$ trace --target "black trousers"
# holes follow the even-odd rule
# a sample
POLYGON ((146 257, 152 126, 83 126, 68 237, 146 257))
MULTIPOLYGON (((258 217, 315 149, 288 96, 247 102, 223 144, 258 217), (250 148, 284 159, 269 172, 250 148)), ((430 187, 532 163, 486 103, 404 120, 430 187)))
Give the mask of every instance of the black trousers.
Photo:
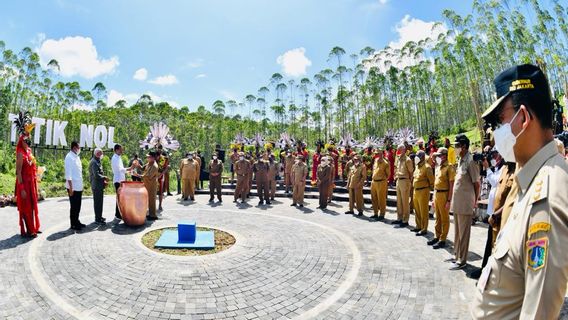
MULTIPOLYGON (((69 196, 70 206, 70 221, 71 227, 78 226, 80 223, 79 218, 79 214, 81 209, 82 197, 82 191, 74 191, 72 196, 69 196)), ((69 188, 68 191, 69 193, 69 188)))
POLYGON ((488 232, 487 239, 485 247, 483 259, 482 263, 481 268, 483 268, 487 265, 489 257, 490 257, 492 253, 493 237, 493 229, 489 224, 488 228, 488 232))
POLYGON ((210 188, 210 199, 213 199, 215 194, 217 195, 218 200, 222 200, 221 180, 221 176, 216 176, 218 177, 210 177, 209 190, 210 188))
POLYGON ((92 188, 93 197, 95 220, 96 221, 100 220, 102 217, 103 208, 104 194, 104 189, 100 188, 92 188))
MULTIPOLYGON (((117 218, 121 218, 120 212, 118 206, 118 196, 116 199, 115 211, 115 215, 117 218)), ((116 182, 114 184, 116 195, 117 193, 117 192, 120 187, 120 183, 116 182)))

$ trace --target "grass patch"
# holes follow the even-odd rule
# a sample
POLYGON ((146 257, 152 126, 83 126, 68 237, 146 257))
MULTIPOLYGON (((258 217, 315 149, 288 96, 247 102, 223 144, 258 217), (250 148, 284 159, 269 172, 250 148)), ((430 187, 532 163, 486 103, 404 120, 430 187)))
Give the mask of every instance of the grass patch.
POLYGON ((236 241, 234 237, 228 233, 220 230, 202 227, 197 227, 197 231, 213 231, 215 240, 215 248, 210 250, 182 249, 177 249, 155 248, 154 246, 162 234, 164 230, 172 230, 177 231, 177 227, 171 227, 169 228, 164 228, 151 231, 145 234, 142 238, 143 245, 152 250, 159 253, 182 256, 199 256, 217 253, 225 250, 231 247, 236 241))

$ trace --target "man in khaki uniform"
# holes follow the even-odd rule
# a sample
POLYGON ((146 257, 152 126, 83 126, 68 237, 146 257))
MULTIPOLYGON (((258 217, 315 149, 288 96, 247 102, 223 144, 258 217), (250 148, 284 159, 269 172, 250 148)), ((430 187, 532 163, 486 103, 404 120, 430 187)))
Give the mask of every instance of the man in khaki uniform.
POLYGON ((363 215, 364 206, 363 191, 363 187, 366 180, 367 175, 365 166, 361 163, 361 159, 358 154, 353 157, 353 165, 350 167, 347 182, 347 187, 349 191, 349 211, 345 212, 345 214, 354 214, 354 207, 356 206, 359 216, 363 215))
POLYGON ((287 150, 285 154, 286 154, 284 160, 284 174, 285 192, 289 194, 289 190, 292 186, 292 167, 294 164, 295 159, 290 150, 287 150))
POLYGON ((397 149, 399 154, 396 159, 395 164, 396 193, 397 199, 397 219, 391 223, 397 228, 403 228, 407 227, 410 213, 410 195, 412 187, 411 179, 413 176, 414 167, 411 160, 407 155, 405 146, 401 143, 397 149))
POLYGON ((390 166, 388 162, 384 157, 383 149, 382 149, 377 152, 378 157, 375 159, 372 172, 371 192, 372 204, 373 209, 374 213, 373 218, 380 221, 384 220, 386 212, 386 208, 388 185, 388 179, 390 172, 390 166))
POLYGON ((250 169, 250 162, 244 158, 244 152, 239 152, 239 160, 235 164, 235 172, 237 176, 237 182, 235 190, 234 199, 235 204, 238 198, 241 198, 241 202, 244 203, 246 202, 246 197, 247 193, 246 192, 248 184, 248 173, 250 169))
POLYGON ((268 180, 269 190, 270 200, 275 200, 276 189, 277 185, 277 178, 279 170, 279 164, 275 161, 274 160, 274 155, 271 154, 269 157, 269 161, 268 180))
POLYGON ((331 154, 327 156, 331 167, 331 171, 334 173, 330 176, 329 185, 328 200, 327 202, 328 204, 332 202, 333 198, 333 194, 335 186, 335 181, 337 177, 335 174, 337 171, 337 169, 334 163, 335 163, 335 159, 332 154, 331 154))
POLYGON ((271 204, 270 200, 269 191, 269 176, 268 178, 269 170, 269 163, 267 159, 267 155, 265 154, 261 157, 260 155, 255 165, 254 163, 253 169, 256 178, 257 190, 259 198, 259 205, 263 205, 266 201, 266 204, 271 204))
POLYGON ((291 170, 292 174, 291 178, 292 182, 293 190, 293 202, 290 206, 296 206, 297 204, 301 207, 303 207, 304 195, 305 188, 306 184, 306 177, 308 173, 308 168, 304 162, 304 156, 297 156, 296 161, 291 170))
POLYGON ((496 241, 494 253, 481 274, 474 296, 471 310, 473 319, 558 319, 565 297, 568 279, 568 255, 565 248, 568 241, 568 197, 565 187, 568 183, 568 165, 558 152, 552 133, 552 103, 548 82, 544 74, 538 67, 531 65, 521 65, 510 68, 498 75, 494 82, 498 99, 483 115, 484 119, 494 127, 495 145, 506 162, 517 162, 518 168, 515 179, 517 187, 516 193, 511 192, 507 199, 514 197, 512 210, 496 241))
POLYGON ((413 180, 413 199, 414 203, 416 227, 412 230, 418 236, 427 234, 429 218, 429 208, 430 192, 434 187, 434 175, 432 169, 426 162, 426 156, 425 151, 421 150, 416 153, 415 160, 416 168, 415 168, 413 180))
POLYGON ((450 211, 453 212, 454 222, 454 250, 455 260, 449 270, 457 270, 466 267, 470 238, 470 234, 473 216, 477 207, 477 201, 479 197, 480 187, 480 168, 469 151, 470 141, 464 134, 458 134, 455 139, 456 150, 459 151, 460 158, 458 164, 454 185, 450 211))
POLYGON ((196 178, 199 174, 199 163, 193 158, 193 154, 188 153, 185 158, 181 160, 180 165, 180 172, 182 193, 182 197, 185 202, 188 198, 194 201, 195 199, 195 188, 196 178))
POLYGON ((223 162, 217 158, 219 153, 215 152, 212 157, 212 159, 209 163, 208 170, 209 168, 209 181, 210 197, 209 202, 213 202, 215 193, 217 194, 218 201, 222 203, 222 184, 223 162))
POLYGON ((329 197, 330 183, 331 181, 330 177, 334 175, 330 162, 329 158, 327 156, 323 156, 319 165, 317 169, 317 184, 319 192, 319 206, 316 208, 322 210, 326 209, 329 197))
POLYGON ((149 207, 147 219, 150 220, 157 220, 158 218, 156 214, 156 195, 158 191, 158 178, 160 174, 158 166, 156 162, 156 157, 160 157, 153 152, 150 152, 147 156, 147 161, 142 175, 141 178, 148 193, 148 201, 149 207))
POLYGON ((428 245, 433 245, 435 249, 444 248, 446 245, 446 241, 449 230, 449 211, 455 176, 456 175, 454 167, 448 164, 448 150, 444 147, 440 147, 437 152, 432 155, 436 157, 437 166, 435 171, 434 194, 435 219, 435 238, 427 242, 428 245))

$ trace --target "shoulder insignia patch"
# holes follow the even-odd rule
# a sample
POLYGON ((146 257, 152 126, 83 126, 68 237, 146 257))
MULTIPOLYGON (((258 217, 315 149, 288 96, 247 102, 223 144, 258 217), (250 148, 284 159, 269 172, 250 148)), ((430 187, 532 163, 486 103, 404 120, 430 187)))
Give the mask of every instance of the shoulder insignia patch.
POLYGON ((549 178, 547 173, 545 172, 540 172, 533 183, 534 185, 531 189, 533 190, 532 193, 531 197, 529 201, 529 204, 533 204, 547 198, 548 196, 548 182, 549 178))
POLYGON ((528 236, 529 237, 534 234, 541 231, 547 232, 550 230, 551 226, 549 223, 545 222, 539 222, 533 224, 529 227, 528 236))
POLYGON ((533 240, 526 241, 527 249, 527 266, 530 270, 536 271, 544 267, 546 262, 547 257, 548 243, 548 238, 544 237, 546 238, 541 238, 533 240))

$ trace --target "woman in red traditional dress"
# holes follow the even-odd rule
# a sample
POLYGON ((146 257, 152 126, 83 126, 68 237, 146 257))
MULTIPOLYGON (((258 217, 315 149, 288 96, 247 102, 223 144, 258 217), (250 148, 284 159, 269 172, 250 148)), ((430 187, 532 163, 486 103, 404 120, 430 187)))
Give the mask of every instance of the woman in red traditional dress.
POLYGON ((317 180, 317 173, 318 167, 321 162, 322 157, 321 152, 322 147, 324 147, 324 145, 322 141, 317 141, 316 144, 316 151, 313 156, 312 161, 313 161, 312 170, 312 174, 311 178, 312 184, 315 184, 317 180))
POLYGON ((16 197, 19 214, 19 220, 21 236, 35 238, 39 232, 40 224, 38 212, 37 176, 36 160, 31 151, 29 137, 30 133, 34 126, 28 113, 22 114, 21 111, 19 117, 15 120, 16 126, 20 134, 16 149, 16 197))

